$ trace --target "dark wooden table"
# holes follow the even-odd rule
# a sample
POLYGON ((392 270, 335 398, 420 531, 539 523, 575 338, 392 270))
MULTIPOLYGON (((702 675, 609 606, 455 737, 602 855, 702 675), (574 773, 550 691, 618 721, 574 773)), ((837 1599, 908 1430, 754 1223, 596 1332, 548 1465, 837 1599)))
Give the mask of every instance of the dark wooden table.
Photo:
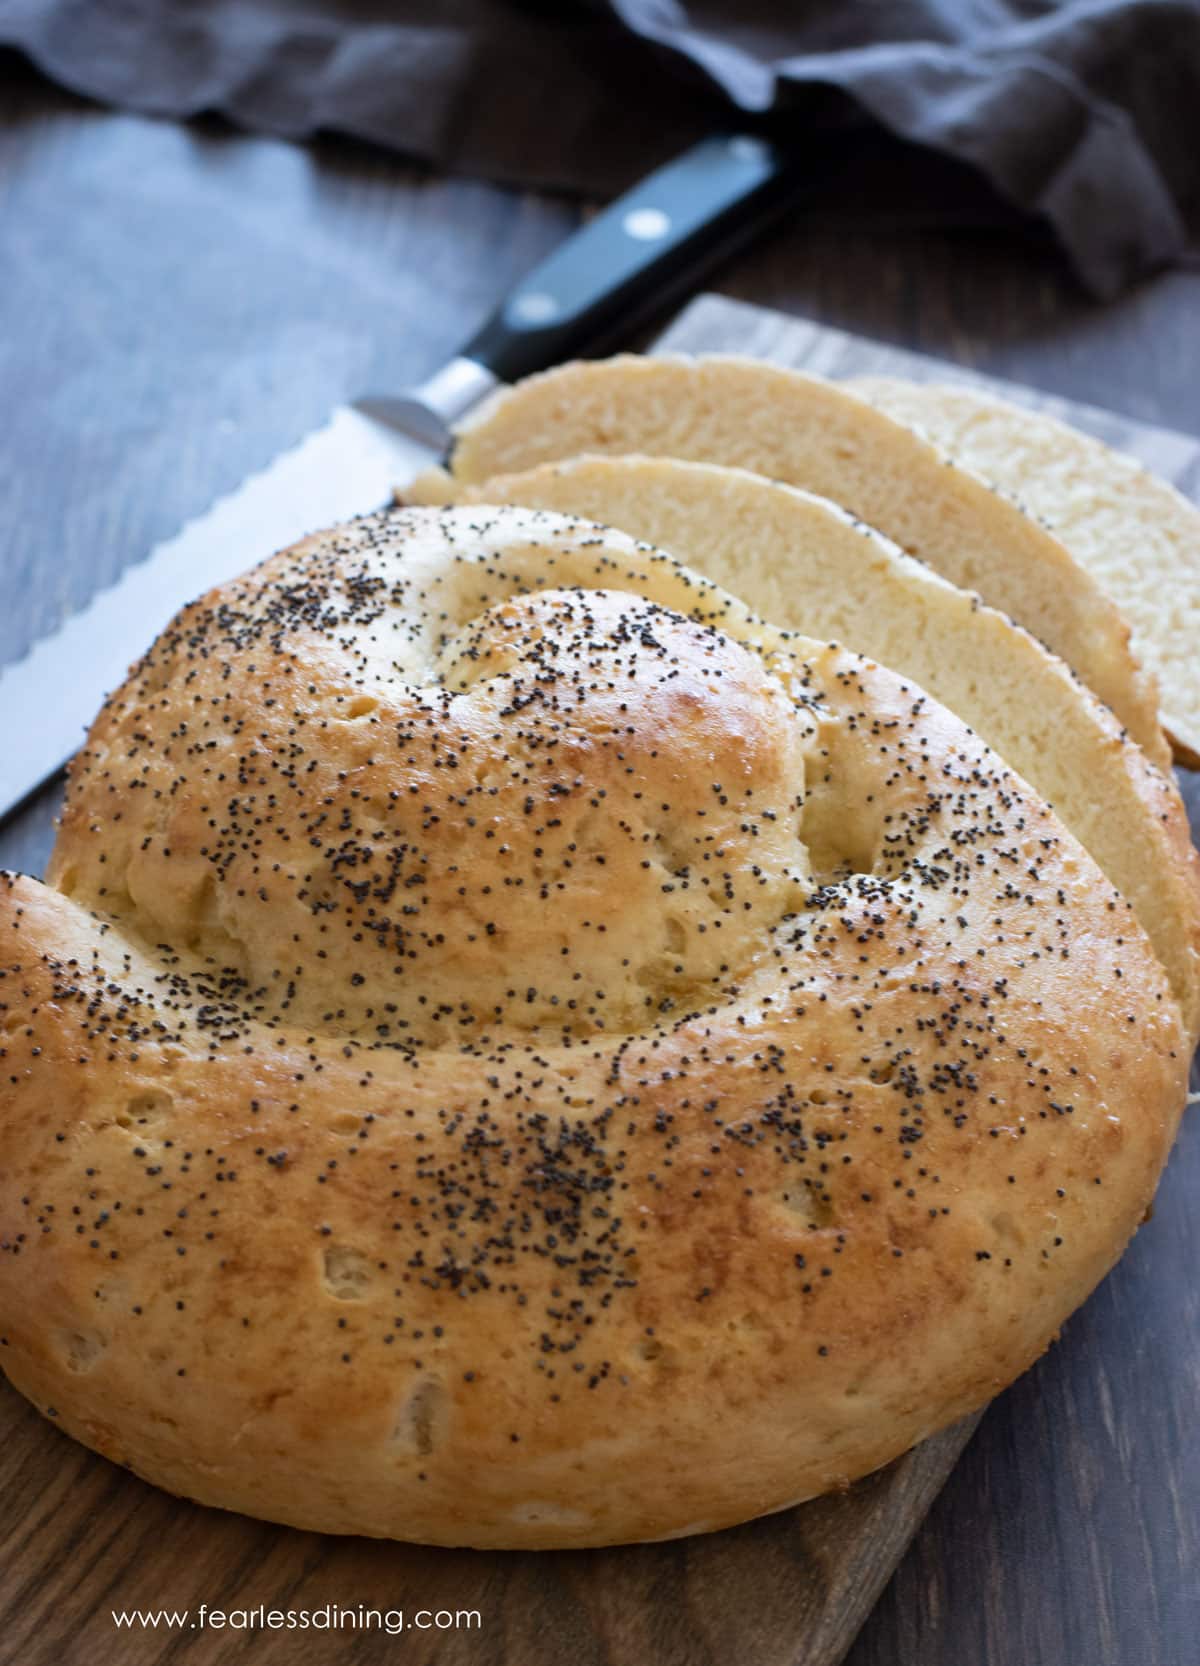
MULTIPOLYGON (((335 401, 423 374, 459 342, 506 287, 576 221, 576 205, 433 176, 376 153, 330 141, 310 152, 201 125, 185 129, 102 112, 44 87, 13 59, 0 56, 0 662, 5 662, 153 543, 317 423, 335 401)), ((1200 1251, 1200 1130, 1193 1115, 1173 1158, 1152 1224, 1048 1357, 993 1406, 848 1658, 853 1666, 1192 1666, 1200 1656, 1200 1251)), ((1045 239, 931 227, 901 197, 877 214, 831 193, 713 279, 713 288, 1200 433, 1200 272, 1165 274, 1105 309, 1088 301, 1045 239)), ((50 844, 53 791, 0 834, 0 861, 39 872, 50 844)))

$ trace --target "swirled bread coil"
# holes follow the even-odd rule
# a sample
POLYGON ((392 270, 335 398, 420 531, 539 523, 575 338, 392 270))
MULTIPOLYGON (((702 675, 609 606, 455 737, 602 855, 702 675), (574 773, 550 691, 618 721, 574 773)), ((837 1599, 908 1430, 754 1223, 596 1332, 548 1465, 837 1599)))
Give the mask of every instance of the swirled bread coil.
POLYGON ((479 1546, 578 1546, 688 1534, 750 1518, 852 1480, 991 1396, 1038 1355, 1120 1252, 1148 1205, 1183 1102, 1187 1050, 1165 977, 1130 909, 1033 791, 919 686, 853 654, 775 629, 665 555, 591 523, 538 511, 463 507, 378 515, 309 539, 182 612, 103 709, 76 764, 47 884, 9 875, 0 886, 0 1359, 16 1386, 75 1437, 177 1494, 307 1528, 479 1546))

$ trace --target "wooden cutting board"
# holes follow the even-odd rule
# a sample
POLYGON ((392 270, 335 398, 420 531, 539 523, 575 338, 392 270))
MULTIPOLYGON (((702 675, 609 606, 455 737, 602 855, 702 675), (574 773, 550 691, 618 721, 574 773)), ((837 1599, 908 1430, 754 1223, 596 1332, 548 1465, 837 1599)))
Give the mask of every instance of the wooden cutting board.
MULTIPOLYGON (((324 1666, 335 1661, 481 1666, 833 1666, 841 1659, 974 1428, 975 1418, 957 1425, 846 1492, 725 1533, 664 1545, 566 1554, 452 1552, 300 1533, 197 1507, 162 1494, 68 1440, 0 1382, 0 1662, 32 1666, 117 1661, 123 1666, 198 1665, 248 1658, 258 1666, 324 1666), (307 1611, 310 1626, 245 1629, 250 1610, 307 1611), (113 1611, 171 1611, 180 1622, 118 1630, 113 1611), (418 1611, 477 1616, 453 1629, 421 1628, 418 1611), (377 1621, 363 1627, 363 1610, 404 1617, 403 1641, 377 1621), (196 1624, 202 1602, 231 1617, 220 1631, 196 1624)), ((739 352, 835 376, 874 372, 988 382, 941 363, 718 297, 700 297, 657 343, 666 350, 739 352)), ((1005 396, 1039 405, 1140 457, 1193 495, 1200 495, 1200 442, 1006 386, 1005 396)), ((0 841, 0 860, 18 859, 11 835, 0 841)))

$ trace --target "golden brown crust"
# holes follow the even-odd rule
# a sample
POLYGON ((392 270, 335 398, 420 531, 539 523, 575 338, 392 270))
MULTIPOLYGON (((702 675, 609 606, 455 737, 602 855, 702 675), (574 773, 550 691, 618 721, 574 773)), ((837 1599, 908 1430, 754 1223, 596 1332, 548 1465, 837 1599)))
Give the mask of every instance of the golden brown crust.
POLYGON ((741 1520, 851 1479, 986 1399, 1035 1357, 1120 1251, 1148 1204, 1182 1103, 1186 1061, 1175 1007, 1144 935, 1080 846, 972 734, 912 685, 848 653, 783 635, 654 551, 562 517, 475 509, 374 518, 307 543, 184 613, 100 715, 74 777, 51 887, 13 877, 0 884, 0 1356, 13 1382, 73 1434, 173 1491, 306 1527, 482 1545, 580 1545, 685 1533, 741 1520))

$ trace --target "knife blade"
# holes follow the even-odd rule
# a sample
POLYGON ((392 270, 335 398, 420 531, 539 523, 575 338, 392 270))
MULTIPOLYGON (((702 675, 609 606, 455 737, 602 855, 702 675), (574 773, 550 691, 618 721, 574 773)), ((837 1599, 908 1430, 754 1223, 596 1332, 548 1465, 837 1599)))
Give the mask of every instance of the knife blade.
POLYGON ((0 821, 14 811, 73 755, 104 697, 180 607, 303 535, 387 503, 395 489, 446 454, 453 424, 495 388, 585 349, 602 350, 692 286, 710 267, 754 235, 793 198, 803 174, 800 154, 748 133, 705 140, 647 177, 586 223, 521 280, 456 357, 418 386, 395 394, 370 397, 336 408, 328 422, 153 550, 16 662, 0 670, 0 712, 10 719, 0 763, 0 821))

